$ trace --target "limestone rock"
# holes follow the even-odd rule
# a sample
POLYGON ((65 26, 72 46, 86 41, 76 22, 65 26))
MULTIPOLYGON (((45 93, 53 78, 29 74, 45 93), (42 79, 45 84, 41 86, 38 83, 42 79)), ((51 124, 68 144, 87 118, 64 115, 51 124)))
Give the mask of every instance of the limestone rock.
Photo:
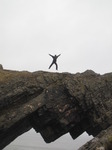
POLYGON ((55 140, 64 134, 66 134, 68 131, 74 140, 76 138, 86 131, 90 135, 97 136, 101 131, 106 129, 112 125, 112 73, 101 75, 97 74, 93 71, 89 70, 83 73, 72 74, 68 73, 51 73, 47 72, 39 71, 33 73, 24 71, 22 72, 16 71, 0 70, 0 149, 4 148, 7 145, 17 137, 32 128, 34 128, 36 132, 40 133, 45 141, 45 142, 49 143, 55 140))

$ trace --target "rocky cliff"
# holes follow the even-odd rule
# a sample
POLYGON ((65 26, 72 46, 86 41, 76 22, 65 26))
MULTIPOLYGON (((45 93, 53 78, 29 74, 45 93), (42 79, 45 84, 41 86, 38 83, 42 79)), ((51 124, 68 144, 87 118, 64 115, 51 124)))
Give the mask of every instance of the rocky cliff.
POLYGON ((90 70, 83 73, 72 74, 68 73, 54 73, 39 71, 33 73, 25 71, 16 71, 6 70, 0 69, 0 149, 4 148, 7 145, 17 137, 32 128, 34 128, 36 132, 40 133, 45 141, 45 142, 49 143, 55 140, 64 134, 69 132, 73 139, 77 138, 80 135, 85 131, 90 135, 97 136, 101 131, 106 129, 112 125, 112 72, 104 75, 97 74, 90 70))

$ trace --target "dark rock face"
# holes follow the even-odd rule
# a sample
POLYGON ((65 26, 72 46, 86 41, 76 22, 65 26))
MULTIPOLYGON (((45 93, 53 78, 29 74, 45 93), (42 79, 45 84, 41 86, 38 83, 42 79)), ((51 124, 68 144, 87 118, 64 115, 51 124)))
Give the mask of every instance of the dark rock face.
POLYGON ((97 136, 88 142, 80 148, 77 150, 111 150, 112 148, 112 126, 109 127, 105 130, 101 131, 97 136))
POLYGON ((81 134, 86 131, 90 135, 96 136, 103 130, 108 128, 112 123, 112 73, 108 74, 102 75, 97 74, 90 70, 87 71, 81 74, 79 73, 75 74, 63 73, 52 73, 39 71, 34 73, 2 70, 0 70, 0 142, 0 150, 7 145, 16 138, 16 137, 32 128, 34 128, 36 132, 39 132, 47 143, 51 142, 55 140, 64 134, 68 132, 70 133, 73 139, 77 138, 81 134))
POLYGON ((3 70, 3 67, 0 63, 0 70, 3 70))

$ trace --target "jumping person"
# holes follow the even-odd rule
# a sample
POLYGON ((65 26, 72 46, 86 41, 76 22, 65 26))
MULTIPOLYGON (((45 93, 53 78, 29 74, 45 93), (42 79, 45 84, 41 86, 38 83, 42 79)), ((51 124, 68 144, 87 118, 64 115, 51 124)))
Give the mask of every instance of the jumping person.
POLYGON ((54 55, 54 56, 50 54, 49 54, 53 59, 53 60, 50 66, 49 65, 49 70, 54 63, 56 66, 56 70, 58 70, 57 59, 61 54, 57 55, 54 55))

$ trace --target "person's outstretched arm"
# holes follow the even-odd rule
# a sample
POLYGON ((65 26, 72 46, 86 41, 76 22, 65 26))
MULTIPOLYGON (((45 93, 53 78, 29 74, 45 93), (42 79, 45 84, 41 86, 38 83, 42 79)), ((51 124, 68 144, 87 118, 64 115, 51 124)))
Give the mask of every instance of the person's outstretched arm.
POLYGON ((60 54, 56 57, 58 58, 61 54, 60 54))
POLYGON ((53 56, 54 55, 49 54, 52 58, 53 56))

